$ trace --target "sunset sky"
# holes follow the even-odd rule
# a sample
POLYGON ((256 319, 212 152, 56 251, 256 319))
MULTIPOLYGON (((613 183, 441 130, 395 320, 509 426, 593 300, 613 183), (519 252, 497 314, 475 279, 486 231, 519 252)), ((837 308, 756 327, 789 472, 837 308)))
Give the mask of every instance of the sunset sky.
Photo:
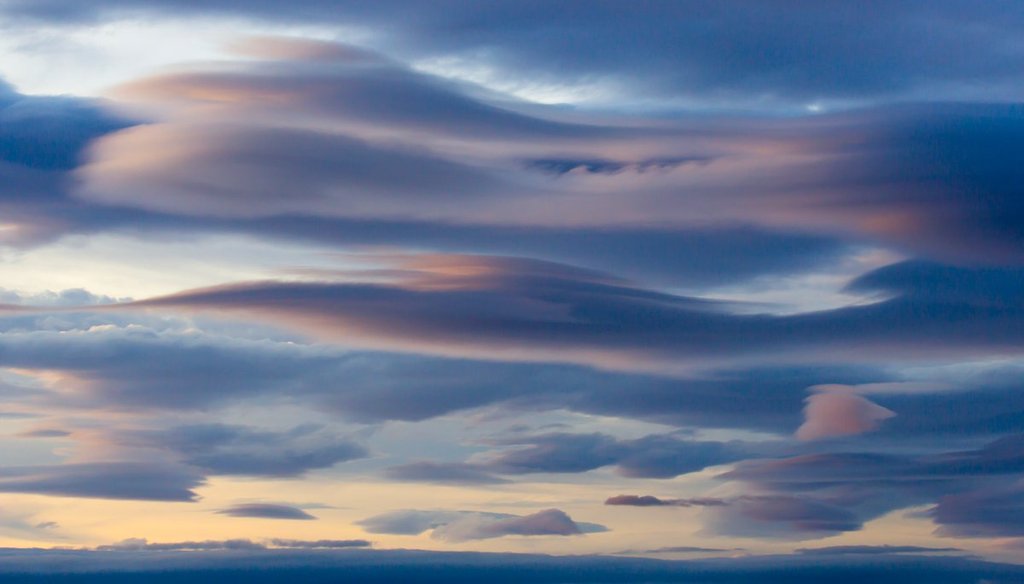
POLYGON ((504 565, 510 553, 551 554, 555 572, 586 556, 674 560, 635 564, 657 571, 702 566, 874 566, 877 562, 961 571, 965 582, 1012 582, 1024 550, 1024 5, 1010 0, 692 1, 0 0, 0 549, 12 566, 41 570, 63 553, 81 569, 170 560, 185 566, 315 557, 334 569, 352 558, 394 566, 410 560, 387 550, 428 550, 428 561, 463 562, 440 552, 493 552, 480 561, 504 565))

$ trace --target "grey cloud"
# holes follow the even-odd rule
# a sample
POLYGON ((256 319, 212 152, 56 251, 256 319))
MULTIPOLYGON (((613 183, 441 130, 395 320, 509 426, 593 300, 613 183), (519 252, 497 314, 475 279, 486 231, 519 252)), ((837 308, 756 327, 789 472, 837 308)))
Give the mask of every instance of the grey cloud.
POLYGON ((583 367, 438 358, 384 353, 348 352, 281 342, 251 341, 212 334, 181 334, 156 328, 100 326, 111 321, 110 315, 97 315, 64 331, 19 331, 37 326, 32 320, 8 324, 15 328, 0 336, 0 365, 56 371, 62 374, 56 386, 60 396, 25 395, 31 403, 50 400, 61 407, 100 408, 132 411, 209 409, 269 395, 314 404, 321 409, 357 421, 422 420, 457 411, 499 403, 525 410, 565 407, 584 412, 634 416, 683 425, 702 423, 728 427, 755 425, 787 432, 798 424, 803 388, 820 382, 860 382, 878 379, 848 375, 835 369, 782 372, 757 371, 684 380, 663 377, 603 372, 583 367), (746 401, 745 410, 738 409, 735 397, 744 393, 755 382, 769 401, 746 401), (757 408, 761 415, 751 418, 749 408, 757 408))
POLYGON ((146 538, 129 538, 116 543, 97 546, 96 551, 123 552, 156 551, 164 552, 179 551, 202 551, 235 550, 254 551, 267 549, 264 545, 247 539, 213 540, 151 543, 146 538))
POLYGON ((713 548, 694 546, 667 546, 663 547, 650 549, 624 550, 617 553, 626 554, 709 554, 730 553, 745 552, 744 548, 713 548))
POLYGON ((480 464, 484 468, 506 474, 583 472, 607 466, 614 466, 619 474, 627 477, 668 478, 700 470, 707 467, 741 459, 749 455, 748 446, 741 443, 731 443, 689 440, 670 435, 650 435, 634 440, 619 440, 604 434, 577 434, 557 433, 494 441, 497 445, 518 447, 496 453, 480 464))
POLYGON ((328 539, 316 540, 305 540, 283 539, 276 538, 269 541, 274 547, 292 549, 339 549, 362 548, 369 547, 373 544, 367 540, 359 539, 335 540, 328 539))
MULTIPOLYGON (((8 185, 0 189, 9 216, 22 226, 15 235, 22 243, 45 240, 58 234, 106 229, 237 230, 309 239, 320 214, 351 222, 365 235, 318 236, 321 240, 398 239, 451 248, 457 240, 500 223, 505 235, 475 251, 527 253, 561 261, 589 261, 600 267, 650 275, 652 262, 663 280, 678 284, 686 278, 729 281, 714 265, 723 258, 743 269, 732 278, 810 267, 846 248, 843 242, 872 243, 955 262, 1021 263, 1021 211, 1013 185, 1023 182, 1009 146, 1020 141, 1023 127, 1017 108, 987 104, 884 107, 811 118, 739 120, 725 116, 673 124, 670 132, 653 132, 646 122, 633 129, 630 140, 658 140, 646 148, 673 149, 697 139, 714 144, 739 171, 650 185, 629 183, 629 201, 620 197, 624 184, 589 180, 566 185, 560 178, 541 182, 499 162, 472 162, 461 153, 423 152, 423 138, 403 138, 418 148, 299 128, 265 128, 252 120, 261 117, 241 107, 234 122, 176 118, 164 123, 131 128, 102 138, 93 150, 101 155, 78 173, 86 179, 83 193, 108 206, 67 198, 64 173, 41 173, 16 165, 1 170, 8 185), (643 251, 676 240, 707 240, 726 250, 736 247, 742 254, 711 254, 702 262, 700 248, 676 261, 643 251), (562 238, 546 232, 555 217, 594 212, 605 210, 585 221, 577 219, 562 238), (619 249, 606 261, 580 241, 590 233, 606 242, 606 249, 619 249), (518 246, 511 240, 513 232, 534 229, 545 238, 518 246), (388 236, 389 223, 421 224, 419 232, 388 236), (659 225, 647 238, 618 233, 651 223, 659 225), (766 143, 801 156, 773 158, 766 143), (759 253, 749 236, 777 247, 759 253), (461 232, 442 237, 431 233, 452 226, 461 232), (587 191, 588 205, 575 204, 578 193, 587 191), (734 225, 757 225, 751 236, 734 225), (142 149, 149 153, 145 161, 131 157, 142 149), (703 219, 695 228, 695 208, 703 219)), ((263 71, 186 75, 177 83, 205 83, 258 97, 289 90, 314 100, 334 86, 356 87, 345 79, 315 79, 311 87, 288 77, 297 68, 284 66, 263 71)), ((385 100, 374 94, 361 99, 374 106, 385 104, 397 127, 411 126, 402 116, 436 119, 415 109, 434 100, 417 100, 417 88, 443 82, 396 68, 411 79, 410 99, 385 100)), ((561 169, 574 160, 607 171, 620 163, 581 155, 542 157, 561 169)), ((467 123, 445 123, 443 128, 465 128, 485 142, 497 144, 499 139, 467 123)), ((671 161, 710 155, 665 153, 645 160, 671 161)), ((444 87, 445 94, 477 104, 458 87, 444 87)), ((452 118, 473 116, 452 105, 452 118)), ((589 136, 583 143, 614 146, 589 136)), ((517 114, 542 125, 543 119, 517 114)))
POLYGON ((700 209, 701 224, 753 224, 827 237, 877 242, 949 260, 1021 263, 1021 212, 1013 186, 1021 181, 1020 168, 1003 152, 1022 135, 1021 113, 1014 107, 987 104, 895 106, 790 120, 783 125, 769 115, 753 121, 724 115, 657 126, 634 119, 634 126, 605 127, 561 124, 518 113, 510 123, 463 88, 389 64, 378 69, 361 65, 344 74, 313 59, 305 67, 260 65, 250 69, 180 74, 138 82, 130 92, 145 97, 171 99, 229 94, 217 119, 238 117, 234 125, 183 116, 165 124, 135 128, 104 138, 94 149, 94 162, 80 170, 86 196, 99 201, 180 214, 251 218, 281 215, 329 215, 348 219, 429 220, 463 224, 550 225, 554 216, 581 215, 572 222, 611 228, 652 223, 682 228, 694 225, 694 209, 700 209), (469 163, 462 150, 427 155, 365 142, 357 129, 352 136, 322 134, 300 129, 267 129, 254 122, 268 106, 277 118, 320 116, 388 125, 407 143, 423 144, 412 130, 423 124, 432 137, 458 131, 479 143, 470 149, 508 150, 526 127, 529 141, 547 146, 552 138, 586 138, 534 162, 556 172, 577 167, 605 174, 626 168, 667 170, 688 161, 722 160, 737 166, 661 183, 584 181, 567 184, 536 181, 499 161, 469 163), (612 149, 623 139, 664 153, 629 163, 581 153, 570 157, 571 148, 612 149), (596 203, 580 208, 577 193, 586 191, 596 203), (151 155, 143 162, 130 157, 143 146, 151 155), (695 144, 704 150, 679 154, 671 150, 695 144), (800 156, 778 156, 773 151, 795 152, 800 156), (628 202, 619 192, 630 190, 628 202), (126 155, 132 164, 117 162, 126 155))
POLYGON ((181 457, 183 462, 214 474, 284 477, 295 477, 312 470, 330 467, 338 463, 364 457, 368 454, 363 446, 347 438, 335 436, 318 426, 300 426, 281 432, 261 430, 240 426, 221 424, 204 424, 176 427, 165 430, 155 430, 128 432, 116 437, 129 443, 140 443, 149 447, 167 450, 181 457))
POLYGON ((0 469, 0 492, 111 499, 163 501, 195 501, 198 497, 193 489, 204 484, 204 478, 193 469, 161 463, 111 462, 86 463, 30 466, 18 467, 10 466, 0 469))
POLYGON ((236 517, 293 520, 314 520, 318 518, 297 507, 279 504, 257 503, 249 503, 245 504, 238 504, 222 509, 216 511, 215 513, 236 517))
POLYGON ((586 124, 557 121, 557 110, 547 109, 547 118, 520 112, 530 105, 505 97, 499 98, 471 85, 420 72, 357 47, 300 40, 299 39, 250 39, 252 46, 286 44, 299 53, 297 60, 264 60, 243 68, 198 70, 161 75, 129 82, 116 91, 124 99, 178 105, 192 103, 226 107, 223 112, 273 111, 287 119, 315 116, 325 120, 344 120, 347 125, 376 130, 390 129, 407 135, 421 133, 431 138, 451 136, 484 142, 490 138, 504 141, 569 139, 630 136, 638 134, 613 125, 586 124), (319 48, 321 53, 308 59, 301 56, 302 48, 319 48), (332 48, 337 57, 322 56, 332 48))
POLYGON ((370 533, 382 533, 398 535, 417 535, 449 522, 457 520, 462 516, 462 512, 452 511, 436 511, 405 510, 386 513, 361 520, 357 522, 366 531, 370 533))
POLYGON ((718 498, 686 498, 682 499, 672 498, 661 498, 649 495, 618 495, 609 498, 605 501, 604 505, 623 506, 652 507, 670 506, 687 507, 694 507, 717 506, 729 504, 726 500, 718 498))
POLYGON ((1004 490, 1008 480, 1019 480, 1024 471, 1024 457, 1020 448, 1021 435, 1005 437, 973 450, 911 455, 858 452, 812 454, 772 460, 751 460, 742 462, 719 478, 741 481, 755 488, 756 494, 744 497, 726 507, 710 510, 709 530, 713 532, 804 538, 823 533, 835 533, 860 529, 864 522, 894 510, 929 503, 937 503, 930 514, 943 532, 953 534, 1005 534, 1013 532, 1020 520, 1012 505, 1013 495, 1004 490))
MULTIPOLYGON (((504 362, 351 351, 282 342, 252 341, 210 333, 188 333, 117 324, 140 316, 93 312, 72 316, 65 331, 24 331, 40 326, 33 318, 0 319, 0 364, 7 367, 48 370, 61 373, 51 394, 37 392, 5 393, 9 408, 16 398, 19 411, 30 415, 37 407, 98 408, 123 411, 211 409, 245 401, 272 398, 310 405, 347 419, 366 423, 387 420, 417 421, 468 409, 497 404, 517 412, 563 408, 578 412, 643 419, 678 426, 741 428, 790 435, 801 423, 800 413, 808 386, 833 383, 852 385, 900 380, 899 376, 877 365, 747 366, 742 362, 696 372, 684 378, 604 371, 573 365, 504 362)), ((1011 367, 950 380, 960 387, 957 391, 871 395, 872 400, 900 415, 887 421, 876 436, 880 439, 957 434, 959 439, 1024 431, 1019 413, 1024 411, 1016 383, 1020 372, 1011 367)))
POLYGON ((286 391, 294 387, 302 372, 314 368, 322 368, 327 360, 324 356, 282 343, 255 341, 211 335, 191 335, 139 326, 118 326, 108 318, 99 322, 116 325, 92 327, 91 321, 82 328, 63 331, 33 330, 27 331, 15 329, 0 336, 0 364, 7 367, 57 370, 70 374, 64 382, 74 391, 66 393, 64 404, 96 405, 100 403, 119 409, 148 408, 190 409, 218 404, 234 398, 256 395, 271 388, 286 391))
POLYGON ((903 545, 849 545, 847 546, 832 546, 796 549, 796 553, 807 555, 875 555, 898 554, 918 554, 963 552, 961 548, 947 547, 934 547, 903 545))
POLYGON ((371 547, 371 542, 359 539, 345 540, 301 540, 276 538, 263 542, 242 538, 236 539, 171 542, 150 542, 145 538, 129 538, 116 543, 97 546, 95 550, 101 552, 174 552, 178 551, 199 552, 224 551, 249 552, 261 552, 270 549, 321 550, 362 548, 371 547))
MULTIPOLYGON (((635 368, 639 359, 658 362, 742 355, 813 362, 824 357, 834 361, 835 350, 845 350, 864 359, 897 353, 910 357, 942 351, 964 355, 1019 350, 1023 342, 1024 314, 1018 305, 991 306, 988 302, 963 298, 952 301, 932 299, 909 290, 877 303, 786 315, 728 313, 727 306, 697 297, 671 295, 569 267, 539 262, 453 257, 450 263, 481 271, 479 275, 455 276, 429 267, 419 275, 433 286, 424 291, 419 280, 391 285, 323 282, 259 282, 228 285, 152 299, 121 306, 209 310, 288 325, 329 338, 343 337, 350 344, 355 331, 366 345, 438 353, 456 350, 477 356, 509 355, 510 350, 532 360, 599 361, 604 368, 612 365, 607 356, 629 357, 635 368)), ((996 271, 1008 277, 1020 271, 1008 268, 996 271)))
POLYGON ((96 203, 146 208, 158 212, 209 217, 262 217, 293 214, 394 217, 421 216, 427 207, 452 208, 496 191, 502 181, 485 171, 445 160, 421 149, 374 145, 356 138, 307 130, 188 123, 147 125, 121 131, 95 144, 90 151, 91 162, 78 170, 84 184, 78 195, 96 203), (122 158, 139 151, 147 151, 147 159, 124 164, 122 158), (140 190, 148 194, 143 198, 137 197, 140 190))
POLYGON ((520 536, 568 536, 581 535, 586 532, 607 531, 604 527, 593 524, 581 525, 572 520, 565 512, 557 509, 547 509, 536 513, 520 517, 494 518, 478 515, 442 525, 433 530, 432 537, 454 542, 502 537, 511 535, 520 536))
POLYGON ((430 529, 432 538, 455 542, 503 537, 511 535, 526 536, 567 536, 606 531, 606 527, 595 524, 575 522, 560 509, 549 509, 523 516, 467 511, 426 511, 410 510, 393 512, 368 518, 358 522, 367 532, 403 535, 417 535, 430 529))
POLYGON ((714 512, 708 515, 704 524, 704 531, 708 533, 750 537, 771 537, 805 539, 861 529, 864 520, 854 511, 842 505, 806 496, 779 495, 754 495, 740 497, 730 500, 730 504, 714 508, 714 512))
POLYGON ((1021 499, 1024 494, 1023 478, 1012 484, 992 484, 970 491, 951 493, 940 498, 935 506, 928 511, 928 515, 939 525, 938 533, 949 537, 1017 537, 1024 536, 1024 504, 1021 499))

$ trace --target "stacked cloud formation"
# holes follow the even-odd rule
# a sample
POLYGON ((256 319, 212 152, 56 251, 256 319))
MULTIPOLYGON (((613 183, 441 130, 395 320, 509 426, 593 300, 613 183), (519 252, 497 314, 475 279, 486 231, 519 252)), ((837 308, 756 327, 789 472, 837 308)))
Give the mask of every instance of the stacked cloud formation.
MULTIPOLYGON (((799 559, 970 552, 1013 560, 1024 543, 1024 403, 1019 386, 1024 354, 1024 118, 1020 6, 1010 2, 893 2, 876 8, 829 1, 792 7, 730 2, 654 2, 637 9, 613 2, 378 2, 209 2, 16 0, 0 6, 0 23, 13 39, 30 29, 87 43, 96 30, 130 31, 177 21, 230 32, 215 58, 124 75, 100 97, 49 97, 0 83, 0 417, 11 424, 0 463, 0 508, 40 507, 0 517, 0 534, 12 543, 120 540, 128 519, 93 521, 93 510, 131 500, 158 515, 183 507, 202 511, 214 527, 194 535, 168 517, 172 539, 130 539, 99 552, 242 551, 360 547, 371 532, 387 547, 703 555, 803 549, 805 540, 836 537, 828 553, 804 551, 799 559), (71 507, 66 518, 44 502, 59 498, 71 507)), ((13 64, 74 52, 58 40, 40 49, 0 47, 13 64)), ((131 59, 127 45, 106 56, 113 71, 131 59)), ((10 77, 30 86, 32 75, 13 65, 10 77)))

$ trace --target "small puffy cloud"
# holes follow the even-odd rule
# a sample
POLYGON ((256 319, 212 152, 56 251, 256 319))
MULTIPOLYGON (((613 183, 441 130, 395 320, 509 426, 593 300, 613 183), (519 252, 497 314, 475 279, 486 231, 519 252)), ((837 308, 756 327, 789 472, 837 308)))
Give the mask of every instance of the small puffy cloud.
POLYGON ((484 515, 476 515, 435 528, 432 537, 454 542, 501 537, 510 535, 527 536, 562 536, 581 535, 584 531, 564 512, 557 509, 549 509, 521 517, 494 518, 484 515))
POLYGON ((452 542, 495 538, 513 535, 522 536, 568 536, 607 531, 607 527, 590 523, 578 523, 561 510, 547 509, 533 514, 522 516, 507 514, 466 511, 433 511, 407 510, 388 513, 368 518, 358 522, 367 532, 403 535, 417 535, 431 529, 431 537, 452 542))
POLYGON ((805 420, 795 433, 798 439, 807 441, 860 434, 877 429, 881 422, 897 414, 857 394, 842 390, 818 391, 807 398, 804 413, 805 420))
POLYGON ((264 550, 266 546, 248 539, 212 540, 157 543, 151 543, 145 538, 129 538, 119 542, 97 546, 96 551, 128 552, 149 551, 204 551, 227 550, 243 550, 247 551, 264 550))
POLYGON ((250 539, 242 538, 223 540, 184 541, 176 542, 150 542, 145 538, 129 538, 118 542, 96 546, 95 551, 114 552, 173 552, 178 551, 201 552, 224 551, 264 551, 270 548, 305 550, 317 550, 363 548, 370 547, 372 543, 363 539, 341 540, 301 540, 276 538, 264 541, 254 541, 250 539))

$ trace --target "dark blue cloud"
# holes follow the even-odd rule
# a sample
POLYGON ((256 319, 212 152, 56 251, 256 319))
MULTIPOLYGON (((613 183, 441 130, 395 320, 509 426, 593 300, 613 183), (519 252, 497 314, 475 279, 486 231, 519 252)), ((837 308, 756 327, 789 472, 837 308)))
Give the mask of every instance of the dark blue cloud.
POLYGON ((1020 86, 1019 49, 1012 43, 1024 25, 1024 15, 1013 2, 976 3, 958 0, 924 3, 911 0, 854 6, 843 2, 803 2, 782 7, 732 1, 709 4, 695 1, 649 3, 641 10, 625 9, 616 1, 550 3, 512 0, 479 4, 450 0, 429 8, 411 0, 366 3, 307 0, 285 7, 269 0, 237 1, 102 0, 85 5, 71 0, 19 0, 6 6, 8 18, 27 17, 58 22, 77 22, 170 13, 243 16, 263 20, 361 26, 375 34, 377 44, 408 57, 441 57, 472 60, 516 81, 585 82, 594 78, 610 78, 624 91, 635 96, 675 97, 710 107, 715 101, 752 107, 815 101, 977 96, 987 94, 976 88, 1009 95, 1020 86), (883 9, 885 20, 875 17, 883 9))
POLYGON ((1004 483, 987 485, 974 490, 948 494, 939 499, 936 505, 927 514, 938 524, 940 534, 953 537, 1024 537, 1024 479, 1019 477, 1012 485, 1004 483))
POLYGON ((71 97, 24 96, 8 93, 6 98, 0 95, 0 161, 16 164, 43 170, 69 170, 80 164, 83 150, 94 139, 132 125, 89 100, 71 97))
POLYGON ((581 172, 593 174, 617 174, 624 171, 630 171, 641 173, 653 170, 665 170, 688 164, 706 164, 712 160, 708 157, 676 157, 678 158, 647 159, 636 161, 622 161, 606 159, 585 159, 579 160, 555 158, 543 158, 526 160, 524 165, 528 168, 559 175, 563 175, 575 172, 581 172))

